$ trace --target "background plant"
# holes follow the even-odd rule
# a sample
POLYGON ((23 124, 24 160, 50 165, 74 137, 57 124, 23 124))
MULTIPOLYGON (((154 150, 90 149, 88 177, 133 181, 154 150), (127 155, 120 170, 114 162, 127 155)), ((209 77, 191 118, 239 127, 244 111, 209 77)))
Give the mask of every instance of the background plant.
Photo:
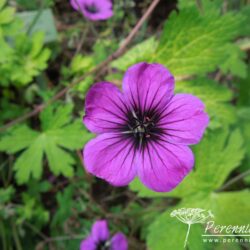
MULTIPOLYGON (((114 18, 104 22, 90 23, 72 9, 68 1, 8 1, 0 0, 0 59, 1 111, 0 122, 1 126, 29 112, 36 111, 21 123, 16 123, 0 132, 0 248, 5 250, 14 249, 78 249, 80 241, 88 234, 92 224, 96 219, 105 218, 109 220, 111 232, 122 231, 129 239, 130 249, 148 249, 153 250, 182 249, 187 227, 169 216, 173 210, 185 207, 196 207, 212 211, 216 223, 225 225, 234 224, 245 224, 249 221, 250 126, 249 56, 250 40, 250 7, 248 1, 219 0, 185 1, 161 1, 130 43, 127 52, 97 73, 91 75, 96 66, 117 50, 152 1, 114 1, 114 18), (83 146, 92 136, 83 126, 81 121, 85 94, 92 83, 106 79, 121 85, 122 76, 127 67, 140 61, 159 62, 169 68, 176 78, 176 91, 194 94, 204 102, 211 121, 205 137, 200 144, 193 147, 196 159, 194 171, 171 193, 155 193, 145 188, 136 180, 127 188, 114 188, 100 180, 86 174, 82 167, 81 150, 83 146), (19 14, 24 11, 35 11, 35 21, 30 27, 19 14), (53 12, 55 22, 48 25, 44 16, 48 7, 53 12), (53 102, 48 101, 64 88, 63 97, 53 102), (41 112, 42 103, 48 103, 47 107, 41 112), (57 33, 50 31, 50 27, 56 29, 57 33), (53 35, 48 43, 48 33, 53 35), (38 23, 40 32, 35 32, 38 23), (66 89, 73 82, 78 83, 66 89)), ((203 244, 201 238, 204 229, 202 224, 197 224, 192 227, 187 244, 188 249, 243 249, 250 246, 234 243, 223 245, 203 244)))

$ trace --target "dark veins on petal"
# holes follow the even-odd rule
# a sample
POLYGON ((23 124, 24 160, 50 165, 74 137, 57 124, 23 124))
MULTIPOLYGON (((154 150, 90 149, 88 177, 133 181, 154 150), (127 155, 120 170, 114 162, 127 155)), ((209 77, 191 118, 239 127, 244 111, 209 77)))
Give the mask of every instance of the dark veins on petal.
POLYGON ((138 148, 144 149, 148 142, 153 141, 157 141, 160 137, 164 131, 157 124, 159 123, 160 119, 159 111, 157 109, 153 109, 142 112, 141 109, 135 108, 132 110, 128 110, 127 113, 127 123, 122 129, 122 133, 127 137, 133 138, 135 147, 138 148))
POLYGON ((102 241, 98 243, 96 250, 110 250, 110 247, 107 241, 102 241))
POLYGON ((89 4, 84 6, 86 10, 92 14, 95 14, 99 12, 99 11, 95 4, 93 3, 91 4, 89 4))

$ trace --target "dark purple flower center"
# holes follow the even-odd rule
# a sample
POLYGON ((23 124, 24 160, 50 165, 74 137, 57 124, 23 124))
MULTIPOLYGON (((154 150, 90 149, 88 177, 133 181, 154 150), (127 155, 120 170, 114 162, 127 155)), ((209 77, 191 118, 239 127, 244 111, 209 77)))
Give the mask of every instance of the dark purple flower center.
POLYGON ((109 242, 105 241, 102 241, 98 243, 96 250, 110 250, 110 247, 109 242))
POLYGON ((86 10, 92 14, 95 14, 99 12, 99 10, 95 4, 93 3, 91 4, 89 4, 84 6, 86 10))
POLYGON ((134 109, 136 110, 130 111, 127 114, 127 118, 128 122, 124 129, 123 128, 123 133, 127 136, 132 137, 135 143, 135 146, 139 148, 144 148, 147 143, 151 140, 156 140, 160 135, 162 131, 161 130, 157 125, 158 119, 157 111, 155 110, 148 111, 142 112, 138 109, 134 109))

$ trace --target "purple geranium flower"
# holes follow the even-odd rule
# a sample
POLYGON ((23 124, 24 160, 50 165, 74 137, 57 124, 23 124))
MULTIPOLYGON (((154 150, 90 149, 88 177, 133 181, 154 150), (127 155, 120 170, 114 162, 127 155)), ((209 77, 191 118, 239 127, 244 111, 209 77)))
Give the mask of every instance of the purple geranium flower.
POLYGON ((75 10, 81 11, 84 16, 89 19, 93 21, 101 20, 105 20, 110 18, 113 14, 112 8, 112 4, 111 0, 70 0, 70 2, 72 6, 75 10))
POLYGON ((174 79, 170 72, 163 66, 158 64, 139 63, 129 68, 123 80, 123 93, 113 83, 103 82, 94 84, 87 94, 85 106, 86 112, 84 123, 91 132, 99 134, 96 138, 87 143, 83 153, 85 166, 88 172, 106 180, 116 186, 126 185, 133 180, 136 175, 150 189, 160 192, 169 191, 176 187, 191 170, 194 164, 194 157, 192 151, 187 145, 199 143, 210 118, 204 111, 204 104, 195 96, 188 94, 174 94, 174 79))
POLYGON ((117 233, 110 239, 108 227, 107 222, 106 220, 98 220, 100 221, 96 221, 92 227, 92 230, 90 236, 86 239, 81 242, 80 250, 127 250, 128 246, 126 238, 123 233, 117 233))

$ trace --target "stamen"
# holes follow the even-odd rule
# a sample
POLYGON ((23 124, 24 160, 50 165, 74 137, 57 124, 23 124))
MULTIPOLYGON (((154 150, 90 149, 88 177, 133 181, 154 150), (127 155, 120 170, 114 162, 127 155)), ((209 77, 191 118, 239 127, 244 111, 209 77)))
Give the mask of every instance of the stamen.
POLYGON ((133 110, 132 109, 132 114, 135 119, 138 120, 139 120, 137 116, 135 111, 133 110))
POLYGON ((85 9, 89 12, 93 14, 97 13, 99 11, 97 7, 93 4, 89 4, 91 5, 85 5, 85 9))
POLYGON ((136 109, 132 109, 128 114, 127 118, 128 122, 125 131, 122 132, 123 134, 132 135, 138 147, 144 147, 144 144, 148 142, 147 141, 152 139, 156 137, 158 137, 157 131, 161 131, 157 129, 155 120, 153 119, 154 115, 154 111, 142 112, 141 111, 136 109))

